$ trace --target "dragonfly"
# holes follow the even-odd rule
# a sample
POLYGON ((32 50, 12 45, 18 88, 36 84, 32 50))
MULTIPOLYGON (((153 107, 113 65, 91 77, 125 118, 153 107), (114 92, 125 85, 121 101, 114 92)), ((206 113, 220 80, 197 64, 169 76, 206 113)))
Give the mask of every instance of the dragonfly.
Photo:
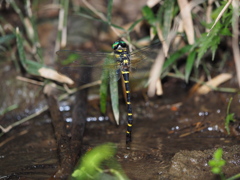
POLYGON ((141 48, 130 52, 127 43, 122 40, 116 40, 112 45, 113 53, 103 53, 99 52, 95 53, 90 53, 81 51, 61 50, 57 52, 58 59, 63 67, 68 69, 75 70, 79 71, 80 68, 85 68, 85 74, 82 75, 79 80, 86 83, 89 83, 89 79, 94 80, 99 79, 104 71, 111 71, 115 73, 108 73, 108 76, 106 78, 115 80, 115 81, 119 80, 122 75, 125 86, 126 99, 127 111, 127 119, 126 142, 127 146, 132 140, 133 114, 131 102, 130 87, 130 79, 129 77, 130 71, 138 70, 149 69, 155 58, 149 58, 157 55, 155 50, 160 48, 161 44, 160 42, 147 47, 141 48), (109 63, 103 63, 107 61, 109 63))

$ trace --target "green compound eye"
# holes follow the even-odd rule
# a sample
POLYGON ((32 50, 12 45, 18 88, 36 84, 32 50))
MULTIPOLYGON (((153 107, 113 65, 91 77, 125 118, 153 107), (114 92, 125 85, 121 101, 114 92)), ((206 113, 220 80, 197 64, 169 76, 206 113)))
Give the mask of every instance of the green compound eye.
POLYGON ((123 47, 126 47, 127 46, 125 42, 123 41, 117 41, 113 43, 112 48, 113 49, 115 50, 115 48, 116 50, 119 44, 123 47))
POLYGON ((119 41, 117 41, 113 43, 112 48, 113 49, 115 50, 119 44, 119 41))

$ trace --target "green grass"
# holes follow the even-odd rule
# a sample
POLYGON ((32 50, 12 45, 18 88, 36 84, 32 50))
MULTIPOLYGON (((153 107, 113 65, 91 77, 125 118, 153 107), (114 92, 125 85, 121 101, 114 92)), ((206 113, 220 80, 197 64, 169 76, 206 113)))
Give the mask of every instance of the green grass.
POLYGON ((231 97, 228 104, 227 109, 226 115, 227 113, 225 120, 225 128, 229 136, 230 134, 230 130, 229 126, 230 122, 235 122, 236 120, 234 118, 234 113, 230 113, 230 106, 232 101, 232 97, 231 97))

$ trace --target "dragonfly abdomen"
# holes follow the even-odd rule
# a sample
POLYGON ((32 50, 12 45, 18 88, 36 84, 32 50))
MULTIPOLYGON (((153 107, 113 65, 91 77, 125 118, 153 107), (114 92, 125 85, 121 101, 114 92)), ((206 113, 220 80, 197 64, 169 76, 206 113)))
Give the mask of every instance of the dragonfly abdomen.
POLYGON ((132 126, 133 120, 132 110, 131 101, 130 89, 129 82, 129 70, 128 68, 124 68, 122 71, 122 73, 125 85, 125 90, 127 98, 127 103, 126 101, 127 107, 127 122, 128 120, 127 124, 126 139, 126 144, 129 144, 131 141, 132 126))

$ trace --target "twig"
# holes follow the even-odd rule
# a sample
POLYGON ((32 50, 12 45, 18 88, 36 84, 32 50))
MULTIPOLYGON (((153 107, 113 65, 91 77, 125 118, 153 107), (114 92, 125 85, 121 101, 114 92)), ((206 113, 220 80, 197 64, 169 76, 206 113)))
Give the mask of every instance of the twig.
POLYGON ((42 82, 36 81, 31 79, 19 76, 18 76, 15 78, 21 81, 27 82, 33 84, 42 86, 45 84, 42 82))
POLYGON ((14 123, 5 128, 4 127, 0 125, 0 129, 1 129, 3 133, 0 134, 1 137, 4 133, 6 133, 12 129, 13 128, 33 118, 39 115, 48 109, 48 107, 46 104, 41 110, 33 114, 28 116, 28 117, 21 119, 21 120, 14 123))

